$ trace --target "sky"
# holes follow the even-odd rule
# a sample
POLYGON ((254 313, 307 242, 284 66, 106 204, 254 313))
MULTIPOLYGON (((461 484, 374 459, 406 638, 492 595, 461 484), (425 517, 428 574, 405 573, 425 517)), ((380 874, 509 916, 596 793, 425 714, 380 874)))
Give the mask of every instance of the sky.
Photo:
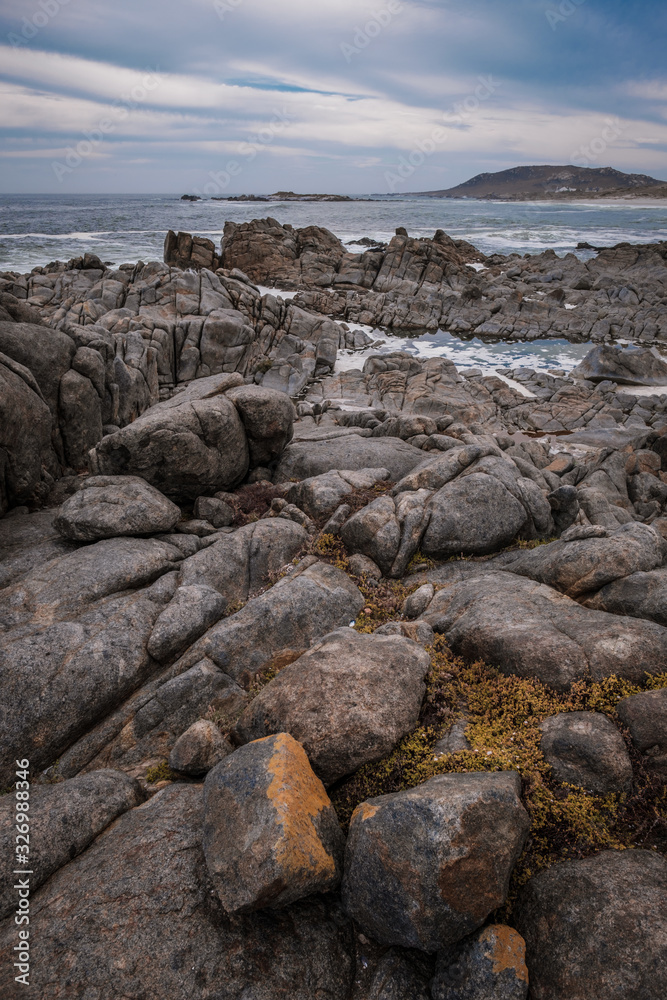
POLYGON ((0 190, 4 193, 186 193, 210 196, 290 190, 304 193, 393 194, 449 188, 477 174, 529 163, 605 166, 667 178, 667 3, 659 0, 241 0, 0 0, 0 190))

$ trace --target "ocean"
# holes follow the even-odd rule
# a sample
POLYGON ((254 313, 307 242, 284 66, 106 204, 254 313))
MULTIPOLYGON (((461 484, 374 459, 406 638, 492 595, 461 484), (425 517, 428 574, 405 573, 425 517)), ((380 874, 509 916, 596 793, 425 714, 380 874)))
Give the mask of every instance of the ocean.
MULTIPOLYGON (((551 247, 559 256, 574 251, 580 241, 601 246, 624 242, 652 242, 667 239, 667 201, 639 200, 511 203, 437 199, 370 197, 366 202, 273 202, 245 203, 219 201, 184 202, 176 195, 108 195, 52 196, 0 195, 0 269, 23 273, 54 260, 67 260, 89 251, 114 264, 162 259, 164 238, 168 229, 188 231, 220 242, 226 220, 241 222, 268 216, 297 227, 317 225, 330 229, 345 243, 354 243, 364 236, 387 242, 401 225, 414 237, 431 236, 439 227, 454 238, 467 240, 486 253, 539 253, 551 247)), ((388 343, 384 350, 406 350, 423 357, 438 355, 449 357, 461 367, 479 367, 486 371, 526 364, 543 371, 551 368, 572 369, 586 353, 588 346, 554 339, 527 343, 493 343, 457 338, 444 331, 410 339, 390 337, 380 331, 376 333, 388 343)), ((341 360, 341 367, 353 365, 353 357, 341 360)), ((577 251, 584 260, 591 255, 591 251, 577 251)))

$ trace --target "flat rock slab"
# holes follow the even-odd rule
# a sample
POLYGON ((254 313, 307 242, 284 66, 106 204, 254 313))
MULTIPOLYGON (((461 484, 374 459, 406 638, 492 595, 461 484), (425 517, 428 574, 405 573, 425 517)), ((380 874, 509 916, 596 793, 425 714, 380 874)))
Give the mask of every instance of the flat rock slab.
POLYGON ((274 475, 274 482, 279 483, 293 479, 302 480, 340 469, 355 471, 373 468, 382 468, 388 471, 392 480, 397 481, 425 460, 424 452, 397 438, 367 438, 355 434, 325 441, 311 441, 291 444, 285 451, 274 475))
POLYGON ((148 535, 171 531, 181 517, 180 509, 155 488, 139 477, 129 476, 91 477, 84 482, 81 489, 63 504, 54 521, 54 526, 64 538, 75 541, 90 542, 111 537, 148 535))
POLYGON ((207 865, 218 895, 227 913, 238 914, 268 907, 279 908, 314 893, 333 891, 341 880, 344 837, 335 812, 322 783, 313 772, 302 746, 288 734, 280 733, 248 744, 233 753, 210 772, 205 783, 204 849, 207 865))
MULTIPOLYGON (((144 800, 144 795, 138 782, 124 774, 113 770, 99 770, 53 785, 33 785, 30 791, 30 823, 29 864, 24 867, 32 870, 30 884, 33 892, 55 872, 85 850, 91 842, 121 814, 141 804, 144 800)), ((16 850, 15 795, 7 795, 0 798, 0 848, 9 865, 16 850)), ((16 907, 16 893, 11 884, 12 880, 5 879, 0 894, 0 920, 10 914, 16 907)))
POLYGON ((547 718, 540 724, 542 752, 558 781, 583 788, 595 794, 605 796, 613 793, 630 792, 632 785, 632 765, 621 733, 611 720, 604 715, 592 712, 568 712, 547 718))
MULTIPOLYGON (((348 1000, 353 980, 352 929, 334 901, 312 900, 277 911, 266 911, 231 919, 227 917, 212 887, 202 849, 203 799, 201 787, 177 784, 165 788, 146 804, 125 814, 83 854, 56 874, 31 900, 31 916, 42 931, 31 939, 31 981, 40 1000, 70 1000, 74 997, 116 1000, 121 996, 158 1000, 181 997, 197 1000, 245 997, 266 1000, 284 996, 294 1000, 348 1000)), ((0 994, 14 997, 13 949, 17 930, 12 918, 0 926, 0 994)))
POLYGON ((235 737, 245 743, 276 732, 288 732, 304 746, 316 774, 328 785, 355 771, 364 764, 382 759, 417 723, 425 689, 424 678, 429 668, 429 655, 416 642, 397 636, 361 635, 346 627, 332 633, 283 670, 261 691, 244 712, 235 727, 235 737))
POLYGON ((383 796, 363 802, 353 813, 346 850, 342 894, 345 909, 369 936, 386 945, 398 945, 433 952, 454 944, 479 927, 491 911, 502 905, 507 895, 511 872, 521 852, 530 824, 520 799, 520 777, 514 772, 453 774, 436 777, 411 790, 383 796))
POLYGON ((459 583, 454 583, 437 592, 423 617, 438 632, 444 633, 454 653, 472 660, 481 659, 500 668, 504 673, 536 678, 556 690, 565 691, 576 681, 588 678, 599 680, 614 674, 641 684, 647 675, 662 674, 667 668, 667 629, 651 622, 588 610, 564 595, 544 585, 509 573, 476 571, 472 568, 459 583))
POLYGON ((529 988, 529 979, 525 959, 525 942, 516 930, 504 925, 493 924, 465 939, 457 946, 445 950, 439 954, 434 978, 431 984, 431 993, 433 1000, 517 1000, 526 1000, 529 988))
POLYGON ((584 860, 566 862, 552 867, 530 880, 522 892, 514 914, 516 924, 526 941, 531 994, 537 1000, 572 1000, 577 997, 592 1000, 661 1000, 667 993, 667 863, 662 855, 642 850, 606 851, 584 860))

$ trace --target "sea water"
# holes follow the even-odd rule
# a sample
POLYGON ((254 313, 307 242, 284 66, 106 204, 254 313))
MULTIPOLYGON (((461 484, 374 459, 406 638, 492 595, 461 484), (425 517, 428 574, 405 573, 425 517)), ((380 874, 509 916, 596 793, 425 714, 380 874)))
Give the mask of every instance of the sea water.
MULTIPOLYGON (((581 241, 597 246, 667 240, 667 202, 647 199, 630 200, 514 203, 385 196, 350 202, 238 202, 216 201, 184 202, 174 195, 112 195, 50 196, 0 195, 0 269, 23 273, 57 259, 66 260, 90 252, 115 265, 128 262, 162 260, 164 238, 169 229, 191 232, 219 242, 226 221, 242 222, 268 216, 298 228, 310 225, 324 226, 349 245, 364 237, 387 242, 401 225, 414 237, 432 236, 436 229, 442 229, 455 239, 465 239, 487 254, 535 254, 551 248, 560 256, 573 251, 586 260, 593 252, 576 250, 581 241)), ((498 343, 461 339, 443 331, 418 337, 392 337, 381 331, 368 331, 383 342, 382 351, 404 349, 420 357, 446 356, 462 367, 480 367, 483 371, 526 365, 541 370, 572 369, 591 346, 559 340, 498 343)), ((358 366, 359 357, 341 355, 339 367, 358 366)))

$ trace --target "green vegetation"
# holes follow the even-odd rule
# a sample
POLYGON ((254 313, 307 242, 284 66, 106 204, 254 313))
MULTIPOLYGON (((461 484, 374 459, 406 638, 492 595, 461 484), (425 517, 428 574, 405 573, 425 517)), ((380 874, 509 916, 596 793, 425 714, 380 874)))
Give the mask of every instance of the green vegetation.
POLYGON ((507 913, 520 886, 539 870, 558 861, 579 857, 608 848, 654 847, 656 840, 667 837, 667 790, 645 773, 637 754, 628 741, 635 768, 635 786, 632 795, 594 796, 578 788, 557 783, 541 753, 539 723, 546 717, 562 712, 587 710, 605 713, 615 720, 615 706, 621 698, 647 688, 666 686, 667 676, 651 678, 641 687, 615 677, 599 682, 587 681, 576 684, 568 694, 558 694, 536 680, 507 675, 482 662, 469 664, 451 654, 443 638, 438 636, 432 648, 431 670, 427 678, 427 691, 418 728, 403 740, 388 758, 363 768, 334 791, 332 797, 342 823, 346 828, 356 805, 370 797, 411 788, 436 775, 457 772, 516 770, 522 777, 523 800, 532 821, 528 844, 514 872, 507 913), (469 719, 466 734, 471 749, 435 758, 434 744, 455 720, 464 715, 469 719))

